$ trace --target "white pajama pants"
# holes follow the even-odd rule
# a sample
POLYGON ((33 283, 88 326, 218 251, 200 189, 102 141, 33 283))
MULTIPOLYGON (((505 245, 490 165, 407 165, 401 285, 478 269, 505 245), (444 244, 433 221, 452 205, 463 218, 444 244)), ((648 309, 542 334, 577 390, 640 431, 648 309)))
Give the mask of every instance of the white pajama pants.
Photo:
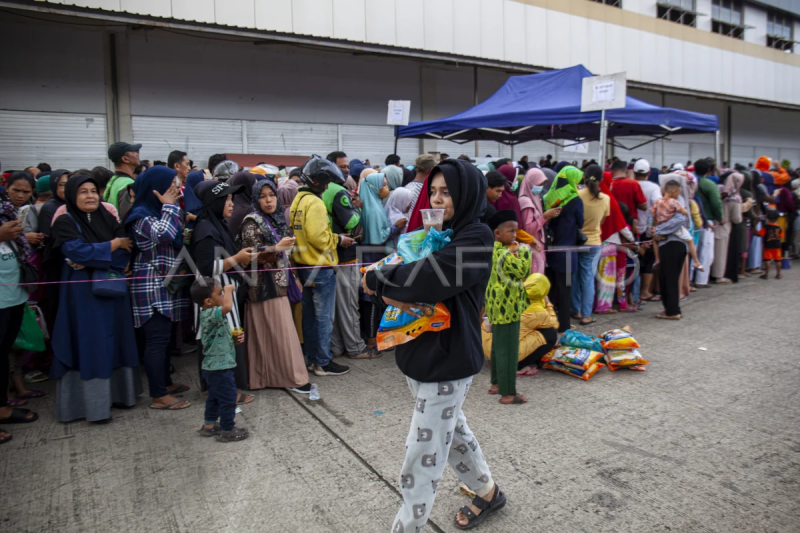
POLYGON ((468 426, 461 408, 473 378, 435 383, 422 383, 407 377, 409 387, 416 401, 409 435, 406 442, 406 451, 400 479, 403 504, 394 521, 391 533, 422 533, 432 509, 438 484, 444 472, 445 462, 449 463, 461 481, 480 496, 486 496, 494 485, 490 472, 478 443, 468 426))
POLYGON ((704 285, 708 284, 711 271, 711 266, 714 261, 715 235, 714 231, 710 228, 701 228, 697 252, 699 261, 704 266, 704 271, 695 270, 695 282, 699 285, 704 285))

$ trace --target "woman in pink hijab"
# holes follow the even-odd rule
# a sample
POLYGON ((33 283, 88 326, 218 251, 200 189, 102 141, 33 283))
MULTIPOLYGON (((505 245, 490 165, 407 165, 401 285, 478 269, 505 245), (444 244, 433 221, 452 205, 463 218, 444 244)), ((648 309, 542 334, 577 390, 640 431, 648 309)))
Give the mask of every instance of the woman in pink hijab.
MULTIPOLYGON (((544 186, 547 182, 547 176, 538 168, 531 168, 526 174, 520 186, 519 204, 521 212, 520 228, 535 238, 542 248, 544 247, 545 235, 545 225, 558 214, 558 209, 544 210, 541 196, 544 186)), ((532 273, 543 274, 545 269, 545 255, 543 251, 538 252, 532 247, 533 260, 532 273)))
POLYGON ((518 221, 522 219, 521 215, 519 202, 511 187, 516 179, 517 175, 517 169, 507 164, 500 167, 496 170, 506 178, 507 182, 505 189, 500 199, 493 203, 498 212, 504 210, 511 210, 515 211, 518 221))

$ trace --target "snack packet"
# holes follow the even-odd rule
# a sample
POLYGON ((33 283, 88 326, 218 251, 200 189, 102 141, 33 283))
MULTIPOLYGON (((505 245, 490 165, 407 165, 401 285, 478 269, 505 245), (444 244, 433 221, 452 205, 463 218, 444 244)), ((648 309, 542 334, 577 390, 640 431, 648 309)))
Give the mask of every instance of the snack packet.
POLYGON ((605 356, 605 361, 610 365, 623 366, 646 365, 650 363, 643 358, 637 349, 625 350, 617 350, 609 349, 605 356))
POLYGON ((586 334, 570 329, 565 331, 560 341, 562 346, 587 349, 596 352, 603 352, 604 350, 600 339, 595 336, 586 334))
POLYGON ((627 349, 640 348, 640 346, 636 340, 632 337, 630 327, 626 325, 624 328, 611 330, 603 333, 600 336, 604 349, 627 349))
POLYGON ((601 368, 605 366, 603 363, 594 363, 588 370, 581 370, 569 367, 556 362, 548 362, 543 365, 544 368, 554 370, 580 378, 587 381, 601 368))
POLYGON ((361 267, 360 270, 362 274, 372 270, 380 270, 384 266, 392 265, 403 264, 403 259, 400 255, 394 252, 393 253, 384 258, 377 262, 372 264, 365 267, 361 267))
POLYGON ((588 369, 603 357, 603 353, 579 348, 566 347, 562 346, 543 356, 542 361, 547 362, 555 362, 575 369, 584 370, 588 369))
POLYGON ((619 369, 625 369, 637 371, 646 371, 646 365, 634 365, 624 366, 611 364, 607 364, 610 371, 615 371, 619 369))

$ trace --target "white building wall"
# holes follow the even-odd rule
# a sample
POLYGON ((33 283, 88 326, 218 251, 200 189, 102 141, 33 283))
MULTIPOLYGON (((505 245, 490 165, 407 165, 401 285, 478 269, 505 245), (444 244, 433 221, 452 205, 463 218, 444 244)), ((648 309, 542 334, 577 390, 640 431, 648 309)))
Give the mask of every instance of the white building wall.
MULTIPOLYGON (((520 63, 545 68, 563 68, 579 63, 589 66, 595 74, 606 74, 625 70, 632 80, 764 100, 800 104, 800 91, 776 91, 768 84, 730 84, 721 76, 696 76, 697 69, 711 69, 725 54, 731 54, 727 62, 738 72, 745 72, 744 66, 755 63, 755 71, 769 73, 781 70, 784 80, 800 80, 800 65, 788 64, 779 56, 768 59, 655 33, 644 24, 633 28, 594 18, 581 17, 563 8, 567 0, 547 4, 560 9, 547 9, 517 0, 214 0, 214 23, 385 45, 395 45, 423 50, 520 63), (569 39, 555 39, 547 33, 557 28, 566 29, 569 39), (670 50, 670 61, 663 61, 664 50, 670 50), (679 49, 684 59, 671 59, 679 49), (604 61, 600 56, 598 49, 604 50, 604 61)), ((191 20, 211 21, 210 0, 64 0, 51 0, 50 3, 68 4, 191 20)), ((746 5, 745 20, 757 28, 746 31, 746 40, 761 46, 765 45, 766 22, 763 11, 746 5)), ((647 17, 656 17, 656 0, 624 0, 622 9, 647 17)), ((710 30, 711 0, 697 0, 697 10, 709 16, 699 17, 699 28, 710 30)), ((618 20, 616 9, 597 4, 588 8, 604 11, 609 20, 618 20)), ((575 6, 582 0, 571 0, 575 6)))
POLYGON ((767 24, 767 13, 764 9, 745 3, 743 16, 745 25, 754 26, 745 30, 744 40, 751 43, 759 45, 766 46, 767 24))
POLYGON ((711 19, 712 11, 712 0, 695 0, 695 10, 705 16, 698 16, 696 20, 696 27, 701 30, 708 31, 712 31, 712 23, 711 19))

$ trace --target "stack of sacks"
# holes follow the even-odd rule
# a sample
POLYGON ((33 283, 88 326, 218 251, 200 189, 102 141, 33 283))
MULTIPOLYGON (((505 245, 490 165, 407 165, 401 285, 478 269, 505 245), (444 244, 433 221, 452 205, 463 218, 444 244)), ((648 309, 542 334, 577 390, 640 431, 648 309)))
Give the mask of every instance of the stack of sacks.
POLYGON ((646 366, 649 362, 642 357, 638 349, 640 346, 636 340, 632 337, 630 327, 627 326, 621 329, 616 329, 608 331, 600 335, 605 352, 605 360, 608 365, 609 370, 614 371, 620 368, 626 368, 631 370, 642 371, 646 370, 646 366))
POLYGON ((567 330, 561 338, 561 345, 542 358, 544 368, 551 369, 577 377, 587 381, 601 368, 606 365, 598 361, 604 356, 601 341, 598 337, 588 335, 572 330, 567 330))

